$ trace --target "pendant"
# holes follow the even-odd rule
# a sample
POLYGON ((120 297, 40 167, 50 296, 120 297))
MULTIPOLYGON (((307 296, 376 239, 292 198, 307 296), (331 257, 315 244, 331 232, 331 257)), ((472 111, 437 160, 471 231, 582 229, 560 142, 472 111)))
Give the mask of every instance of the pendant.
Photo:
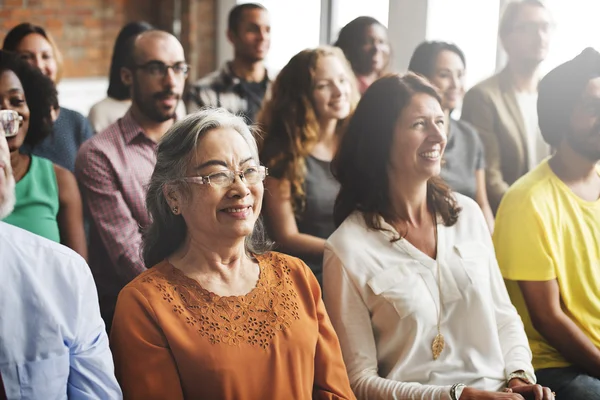
POLYGON ((444 349, 445 345, 445 343, 444 336, 440 333, 438 333, 434 339, 432 344, 433 358, 436 361, 444 349))

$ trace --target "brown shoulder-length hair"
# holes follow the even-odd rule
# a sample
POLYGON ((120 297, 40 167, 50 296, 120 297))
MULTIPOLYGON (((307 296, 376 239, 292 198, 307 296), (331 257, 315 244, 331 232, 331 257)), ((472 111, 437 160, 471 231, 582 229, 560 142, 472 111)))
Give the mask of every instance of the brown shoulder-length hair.
MULTIPOLYGON (((334 206, 334 220, 337 227, 354 211, 361 211, 368 227, 377 230, 382 230, 379 217, 389 220, 396 220, 403 217, 395 215, 392 207, 388 179, 388 171, 392 154, 391 150, 397 122, 401 114, 416 93, 425 93, 442 102, 438 92, 427 80, 413 73, 409 73, 403 76, 396 74, 387 75, 374 82, 363 95, 350 121, 332 165, 333 174, 340 183, 341 188, 334 206)), ((457 221, 460 210, 449 186, 439 177, 429 178, 427 189, 427 205, 442 217, 444 225, 451 226, 457 221)))
MULTIPOLYGON (((359 98, 359 94, 356 81, 350 65, 340 49, 332 46, 322 46, 317 48, 304 50, 295 55, 279 73, 273 84, 270 97, 264 103, 257 119, 259 127, 264 134, 264 138, 258 138, 261 162, 269 168, 269 175, 281 179, 287 179, 291 184, 292 205, 295 213, 300 214, 304 207, 305 195, 303 187, 305 176, 305 160, 319 140, 319 126, 313 103, 314 75, 318 61, 322 58, 330 56, 338 58, 344 66, 351 85, 350 116, 355 108, 359 98)), ((348 118, 338 121, 337 129, 340 134, 348 118)))

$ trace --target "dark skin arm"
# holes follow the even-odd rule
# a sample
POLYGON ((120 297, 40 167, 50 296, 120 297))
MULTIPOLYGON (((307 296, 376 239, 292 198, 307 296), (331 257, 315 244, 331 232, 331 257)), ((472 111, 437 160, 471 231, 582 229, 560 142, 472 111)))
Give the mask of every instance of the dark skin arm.
POLYGON ((561 308, 560 289, 556 280, 548 281, 518 281, 519 285, 527 306, 534 328, 566 359, 592 376, 600 379, 600 351, 561 308))
POLYGON ((83 221, 83 212, 81 196, 74 175, 69 171, 57 165, 54 165, 58 188, 59 196, 59 211, 57 217, 61 240, 62 244, 72 249, 78 253, 87 261, 87 246, 83 221))

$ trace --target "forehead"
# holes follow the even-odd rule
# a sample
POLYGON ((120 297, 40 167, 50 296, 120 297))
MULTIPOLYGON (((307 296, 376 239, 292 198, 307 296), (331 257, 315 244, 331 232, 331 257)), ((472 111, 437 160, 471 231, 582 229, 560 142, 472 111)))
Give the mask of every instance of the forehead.
POLYGON ((136 44, 136 57, 139 63, 144 63, 153 60, 160 61, 169 64, 185 60, 184 51, 178 40, 170 35, 158 35, 154 34, 144 37, 140 37, 138 42, 136 44))
POLYGON ((448 50, 443 50, 438 53, 436 60, 436 64, 438 68, 464 68, 464 65, 460 57, 455 52, 448 50))
POLYGON ((435 97, 425 93, 416 93, 411 97, 410 101, 402 111, 401 118, 413 118, 421 116, 443 115, 440 103, 435 97))
POLYGON ((378 24, 370 24, 372 25, 368 25, 365 29, 365 37, 382 39, 386 39, 387 37, 387 33, 386 29, 382 26, 378 24))
POLYGON ((268 12, 264 9, 257 8, 255 9, 247 9, 243 11, 240 20, 240 24, 255 24, 261 26, 270 26, 270 21, 268 12))
POLYGON ((241 134, 233 128, 217 128, 209 131, 199 140, 196 152, 196 163, 201 164, 210 160, 218 160, 223 161, 230 165, 238 165, 241 161, 254 156, 249 145, 241 134))
POLYGON ((12 70, 5 70, 0 73, 0 91, 8 91, 16 89, 22 91, 23 91, 23 88, 19 78, 17 76, 12 70))
POLYGON ((529 22, 550 22, 550 15, 548 11, 543 7, 537 5, 529 4, 525 4, 520 6, 515 15, 514 24, 529 22))
POLYGON ((315 78, 319 78, 321 76, 332 74, 337 74, 341 72, 345 72, 345 69, 340 59, 334 55, 331 54, 320 57, 317 61, 315 68, 315 78))
POLYGON ((31 33, 22 38, 18 45, 18 51, 52 51, 52 47, 47 39, 41 35, 37 33, 31 33))

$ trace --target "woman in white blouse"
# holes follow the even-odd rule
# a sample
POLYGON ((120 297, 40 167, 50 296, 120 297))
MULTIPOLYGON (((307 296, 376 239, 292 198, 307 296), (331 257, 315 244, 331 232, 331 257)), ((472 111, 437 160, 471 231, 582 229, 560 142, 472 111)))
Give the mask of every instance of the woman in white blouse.
POLYGON ((521 320, 510 301, 497 265, 491 239, 481 210, 473 200, 452 192, 439 176, 442 156, 446 144, 444 117, 438 93, 427 81, 413 74, 390 75, 375 82, 364 94, 343 138, 333 165, 334 174, 342 186, 333 212, 338 228, 326 243, 324 265, 324 298, 329 313, 340 340, 351 384, 358 399, 554 399, 551 391, 536 384, 530 351, 521 320))

